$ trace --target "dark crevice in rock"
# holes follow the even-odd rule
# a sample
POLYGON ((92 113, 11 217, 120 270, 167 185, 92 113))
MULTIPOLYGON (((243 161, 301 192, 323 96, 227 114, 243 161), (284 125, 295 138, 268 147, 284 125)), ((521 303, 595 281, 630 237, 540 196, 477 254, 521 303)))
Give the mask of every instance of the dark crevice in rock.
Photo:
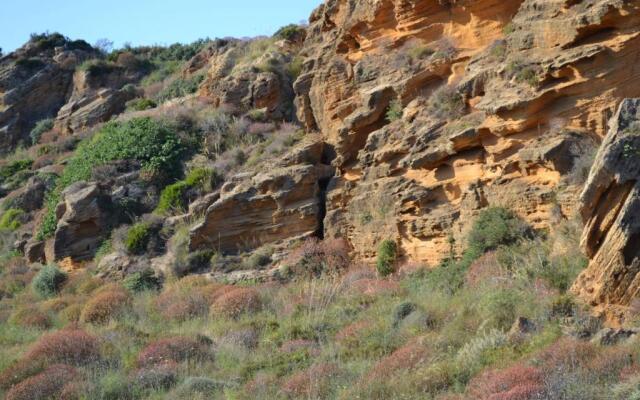
POLYGON ((318 185, 319 189, 318 194, 318 215, 317 213, 318 224, 315 235, 318 239, 324 239, 324 222, 327 212, 327 208, 326 204, 327 200, 327 189, 332 178, 333 177, 326 177, 318 180, 318 185))

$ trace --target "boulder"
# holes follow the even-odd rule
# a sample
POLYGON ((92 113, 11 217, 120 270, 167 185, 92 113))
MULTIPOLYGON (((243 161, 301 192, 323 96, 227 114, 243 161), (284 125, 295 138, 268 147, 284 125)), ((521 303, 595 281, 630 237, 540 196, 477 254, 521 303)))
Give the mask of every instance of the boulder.
POLYGON ((112 222, 112 207, 110 198, 97 183, 78 182, 67 188, 62 194, 62 202, 58 204, 56 211, 58 222, 54 238, 53 251, 53 259, 59 260, 69 257, 75 261, 87 260, 92 258, 100 245, 110 232, 109 228, 112 222))

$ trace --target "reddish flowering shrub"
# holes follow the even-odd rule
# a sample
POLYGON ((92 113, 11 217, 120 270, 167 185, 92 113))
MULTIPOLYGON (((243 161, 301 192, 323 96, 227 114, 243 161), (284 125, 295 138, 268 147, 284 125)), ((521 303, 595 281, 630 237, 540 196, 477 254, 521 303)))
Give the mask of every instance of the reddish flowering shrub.
POLYGON ((473 262, 470 266, 465 277, 465 284, 469 287, 474 288, 479 286, 484 283, 494 283, 501 280, 505 277, 505 272, 498 262, 495 251, 492 251, 485 254, 473 262))
POLYGON ((285 262, 286 265, 290 266, 295 275, 309 276, 317 276, 324 272, 334 272, 346 269, 350 261, 348 254, 349 250, 347 244, 343 240, 335 239, 328 239, 321 241, 314 239, 308 239, 291 252, 285 262))
POLYGON ((469 398, 480 400, 530 400, 539 399, 544 393, 544 375, 542 369, 517 364, 504 370, 496 371, 488 371, 473 379, 468 386, 468 392, 469 398))
POLYGON ((42 336, 31 348, 25 357, 25 360, 37 361, 43 360, 49 363, 63 363, 73 365, 85 365, 96 361, 100 358, 99 345, 98 340, 93 336, 82 330, 76 329, 66 329, 42 336))
POLYGON ((4 389, 8 389, 27 378, 43 371, 45 367, 45 362, 42 360, 27 360, 23 359, 13 363, 0 374, 0 388, 4 389))
POLYGON ((328 398, 331 380, 335 378, 338 373, 338 369, 335 364, 321 363, 299 372, 289 377, 282 385, 282 392, 291 397, 296 398, 328 398))
POLYGON ((536 358, 543 363, 545 369, 560 368, 575 368, 576 366, 585 365, 593 359, 599 356, 597 347, 589 342, 580 341, 570 338, 563 338, 549 346, 538 354, 536 358))
POLYGON ((76 378, 77 374, 74 368, 66 365, 59 364, 55 364, 50 366, 42 372, 21 382, 10 389, 6 395, 6 400, 45 400, 57 397, 61 392, 64 386, 70 381, 76 378))
POLYGON ((255 375, 253 379, 247 382, 244 387, 244 392, 251 396, 255 396, 262 395, 264 399, 265 394, 269 393, 271 388, 278 384, 277 379, 274 375, 260 372, 255 375))
POLYGON ((156 300, 156 306, 161 315, 168 319, 179 321, 183 321, 194 318, 205 316, 213 300, 221 289, 220 285, 211 284, 205 285, 198 285, 185 278, 176 284, 167 288, 160 294, 156 300))
POLYGON ((420 345, 415 343, 410 343, 398 349, 389 355, 380 360, 373 368, 370 372, 368 378, 372 381, 382 379, 394 372, 405 371, 412 369, 426 361, 428 356, 427 349, 420 345))
POLYGON ((18 310, 12 315, 10 320, 13 324, 18 325, 24 327, 42 329, 49 329, 52 325, 51 318, 45 313, 36 307, 34 306, 29 306, 18 310))
POLYGON ((371 322, 364 320, 362 321, 358 321, 351 324, 338 331, 335 338, 337 342, 341 343, 344 342, 348 342, 352 341, 360 336, 363 331, 371 327, 371 322))
POLYGON ((211 316, 223 315, 232 318, 236 318, 245 313, 251 313, 259 311, 262 307, 262 303, 258 291, 252 288, 240 288, 240 287, 229 291, 216 299, 211 307, 210 312, 211 316))
POLYGON ((102 324, 119 315, 131 305, 131 298, 128 292, 123 288, 116 286, 105 290, 101 290, 92 298, 86 303, 81 313, 80 320, 85 323, 102 324))
POLYGON ((174 337, 157 340, 147 345, 138 355, 138 364, 142 367, 147 367, 172 362, 177 363, 188 360, 213 360, 213 354, 210 345, 204 342, 185 337, 174 337))

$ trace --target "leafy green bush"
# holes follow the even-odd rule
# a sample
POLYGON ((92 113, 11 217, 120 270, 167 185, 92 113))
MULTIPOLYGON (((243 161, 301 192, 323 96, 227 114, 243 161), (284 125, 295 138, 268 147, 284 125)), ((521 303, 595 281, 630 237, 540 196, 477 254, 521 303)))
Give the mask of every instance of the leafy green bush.
POLYGON ((185 205, 185 192, 191 188, 185 181, 180 181, 173 184, 166 186, 161 193, 159 202, 155 212, 159 214, 165 214, 174 211, 180 211, 184 209, 185 205))
POLYGON ((67 274, 62 271, 55 265, 49 265, 42 268, 34 278, 32 283, 34 291, 42 298, 48 298, 57 294, 67 278, 67 274))
POLYGON ((273 36, 278 39, 290 40, 294 40, 297 36, 303 36, 305 33, 305 28, 299 25, 295 24, 290 24, 280 28, 273 36))
POLYGON ((162 289, 162 284, 159 278, 155 276, 154 270, 150 269, 146 269, 135 273, 129 276, 124 280, 123 285, 125 288, 133 292, 154 291, 162 289))
POLYGON ((398 120, 402 118, 403 112, 403 106, 401 101, 396 99, 391 102, 387 110, 386 114, 386 118, 388 122, 393 122, 398 120))
POLYGON ((511 211, 500 207, 491 207, 482 211, 473 225, 468 240, 469 247, 481 254, 487 251, 496 249, 501 245, 510 245, 524 238, 530 234, 530 230, 524 222, 511 211))
POLYGON ((140 162, 143 170, 153 175, 174 177, 180 173, 182 169, 180 163, 185 147, 177 135, 164 123, 146 117, 144 118, 135 118, 125 122, 111 122, 106 124, 95 136, 81 144, 63 172, 54 190, 48 193, 46 199, 47 211, 37 237, 41 240, 49 237, 55 232, 56 224, 55 208, 59 201, 62 191, 71 184, 80 181, 90 179, 93 168, 103 165, 115 160, 134 160, 140 162))
POLYGON ((376 267, 378 272, 381 276, 388 276, 394 272, 394 266, 397 256, 397 245, 394 241, 390 240, 384 240, 379 246, 378 250, 376 267))
POLYGON ((286 71, 290 78, 294 81, 299 77, 302 71, 304 59, 300 56, 295 56, 287 66, 286 71))
POLYGON ((40 139, 43 133, 47 132, 53 129, 54 125, 54 120, 50 118, 44 119, 36 123, 35 127, 31 130, 30 135, 33 144, 37 144, 40 139))
POLYGON ((183 97, 196 92, 205 77, 203 74, 196 74, 189 78, 177 78, 172 82, 157 95, 156 99, 159 104, 175 98, 183 97))
POLYGON ((157 103, 151 99, 143 98, 137 98, 139 99, 134 99, 126 103, 127 111, 142 111, 153 108, 157 107, 157 103))
POLYGON ((0 167, 0 180, 4 181, 9 180, 17 174, 22 171, 30 169, 33 163, 33 161, 29 159, 22 159, 24 160, 19 160, 11 162, 8 164, 0 167))
POLYGON ((14 208, 10 208, 4 212, 0 218, 0 229, 8 229, 13 231, 19 228, 22 224, 21 219, 24 214, 24 210, 14 208))
POLYGON ((152 235, 152 233, 148 224, 144 222, 140 222, 132 226, 127 232, 124 243, 126 248, 129 253, 134 254, 140 254, 144 253, 148 245, 152 235))

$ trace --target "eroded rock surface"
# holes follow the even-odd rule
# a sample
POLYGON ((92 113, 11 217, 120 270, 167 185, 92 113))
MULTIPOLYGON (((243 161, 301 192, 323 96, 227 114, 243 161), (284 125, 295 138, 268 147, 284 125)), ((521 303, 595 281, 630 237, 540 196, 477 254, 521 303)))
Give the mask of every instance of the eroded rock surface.
POLYGON ((227 254, 256 249, 264 244, 295 237, 302 238, 312 236, 322 230, 322 222, 324 214, 323 185, 333 174, 333 168, 322 163, 323 143, 316 137, 307 140, 280 162, 267 166, 258 174, 242 174, 233 178, 222 187, 219 197, 207 210, 203 222, 191 230, 190 249, 209 248, 227 254))
POLYGON ((640 96, 640 71, 632 67, 639 48, 640 1, 607 0, 572 2, 556 0, 421 2, 399 0, 363 1, 328 0, 313 13, 303 53, 307 55, 302 74, 294 85, 299 118, 310 131, 318 130, 335 153, 332 162, 339 175, 329 184, 325 235, 347 238, 359 258, 372 259, 381 239, 395 239, 406 258, 435 265, 451 250, 451 236, 458 251, 462 250, 469 223, 480 209, 489 205, 508 206, 537 228, 552 228, 555 220, 574 214, 582 182, 573 180, 574 173, 593 153, 617 104, 624 98, 640 96))
POLYGON ((56 211, 58 222, 53 243, 53 260, 59 260, 69 257, 75 261, 88 259, 92 258, 102 242, 109 233, 109 227, 112 222, 113 214, 109 196, 105 195, 97 183, 78 182, 65 189, 62 202, 58 204, 56 211))
POLYGON ((640 154, 640 99, 628 99, 623 102, 611 122, 609 132, 601 146, 580 200, 580 211, 585 224, 581 245, 590 259, 589 268, 582 273, 573 287, 573 292, 612 318, 620 318, 638 297, 640 290, 640 200, 640 164, 637 159, 640 154))

